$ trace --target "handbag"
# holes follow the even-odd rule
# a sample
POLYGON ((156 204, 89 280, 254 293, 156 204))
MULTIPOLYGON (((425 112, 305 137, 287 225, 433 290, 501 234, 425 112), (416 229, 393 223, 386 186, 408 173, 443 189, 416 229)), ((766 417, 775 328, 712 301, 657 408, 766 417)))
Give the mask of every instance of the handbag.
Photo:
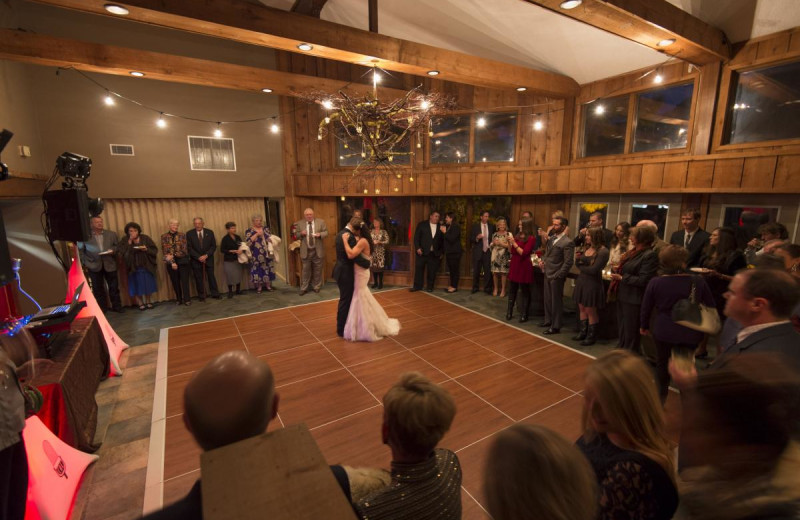
POLYGON ((691 329, 713 335, 718 333, 721 328, 721 323, 719 315, 716 308, 707 306, 697 302, 696 295, 696 277, 693 276, 689 298, 680 300, 674 304, 671 313, 671 318, 675 323, 691 329))

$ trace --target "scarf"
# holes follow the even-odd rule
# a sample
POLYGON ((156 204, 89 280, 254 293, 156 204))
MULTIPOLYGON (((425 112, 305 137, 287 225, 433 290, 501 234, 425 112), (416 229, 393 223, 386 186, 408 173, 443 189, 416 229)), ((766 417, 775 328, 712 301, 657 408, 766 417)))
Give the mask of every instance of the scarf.
MULTIPOLYGON (((616 274, 622 274, 622 269, 626 262, 634 258, 645 251, 645 247, 641 249, 635 248, 628 251, 621 256, 620 262, 617 267, 614 268, 612 272, 616 274)), ((609 288, 607 301, 610 302, 616 301, 617 292, 621 280, 616 279, 612 279, 609 288)))

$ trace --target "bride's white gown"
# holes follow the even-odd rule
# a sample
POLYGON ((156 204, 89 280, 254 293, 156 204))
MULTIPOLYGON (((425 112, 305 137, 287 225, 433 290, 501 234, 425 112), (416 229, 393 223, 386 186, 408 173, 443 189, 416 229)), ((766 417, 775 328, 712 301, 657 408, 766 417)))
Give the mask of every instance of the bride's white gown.
POLYGON ((354 264, 354 292, 344 330, 344 338, 349 341, 376 341, 386 336, 393 336, 399 334, 400 324, 398 319, 389 318, 384 310, 369 290, 368 283, 370 276, 370 271, 354 264))

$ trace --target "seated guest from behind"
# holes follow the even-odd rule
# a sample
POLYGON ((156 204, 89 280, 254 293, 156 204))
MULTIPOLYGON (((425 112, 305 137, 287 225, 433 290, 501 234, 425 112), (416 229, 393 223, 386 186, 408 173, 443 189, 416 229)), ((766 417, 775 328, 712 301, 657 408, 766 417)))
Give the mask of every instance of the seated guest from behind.
POLYGON ((558 434, 542 426, 518 423, 496 435, 489 449, 484 470, 484 489, 488 512, 494 520, 515 520, 533 518, 544 520, 594 520, 597 513, 597 483, 591 466, 579 450, 558 434))
POLYGON ((461 471, 459 459, 452 451, 435 447, 449 429, 455 415, 456 409, 453 399, 445 390, 417 372, 402 374, 400 379, 383 397, 384 417, 382 428, 383 441, 392 450, 391 481, 389 487, 366 497, 356 504, 356 510, 361 518, 373 520, 392 519, 424 520, 429 519, 450 519, 457 520, 461 518, 461 471))
POLYGON ((663 270, 661 275, 650 280, 645 291, 641 307, 640 334, 645 335, 650 334, 650 323, 652 311, 656 311, 652 334, 656 347, 656 372, 659 395, 663 404, 666 399, 670 379, 669 372, 669 362, 672 355, 693 359, 694 353, 705 335, 701 332, 679 325, 672 320, 672 309, 678 301, 689 298, 694 284, 694 288, 696 301, 713 309, 715 305, 710 289, 702 277, 687 273, 687 262, 690 254, 688 250, 678 245, 671 244, 660 251, 659 260, 663 270))
POLYGON ((671 519, 677 508, 678 502, 671 442, 667 439, 662 408, 651 370, 641 358, 629 352, 617 350, 606 353, 587 367, 582 422, 584 433, 577 443, 592 465, 600 488, 598 519, 671 519))
MULTIPOLYGON (((273 374, 267 364, 245 352, 236 350, 224 353, 216 357, 192 377, 184 390, 184 423, 202 449, 208 451, 264 433, 270 421, 276 417, 279 398, 275 391, 273 374)), ((185 498, 157 512, 147 515, 145 519, 203 519, 201 484, 199 479, 185 498)))

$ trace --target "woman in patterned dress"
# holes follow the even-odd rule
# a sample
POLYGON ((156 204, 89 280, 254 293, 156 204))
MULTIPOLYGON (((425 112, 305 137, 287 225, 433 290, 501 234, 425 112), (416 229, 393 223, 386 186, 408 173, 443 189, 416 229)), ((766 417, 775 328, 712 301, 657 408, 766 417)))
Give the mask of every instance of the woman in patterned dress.
POLYGON ((493 286, 494 286, 493 296, 498 296, 498 287, 501 287, 500 297, 505 297, 511 256, 508 247, 508 240, 509 236, 507 221, 503 218, 498 218, 496 222, 497 230, 492 236, 491 241, 491 269, 494 280, 493 286))
POLYGON ((370 269, 374 278, 372 288, 382 289, 386 257, 385 246, 389 244, 389 236, 387 231, 382 229, 382 221, 376 217, 373 221, 373 227, 370 232, 374 247, 372 253, 372 257, 370 269))
POLYGON ((245 239, 251 250, 253 257, 253 261, 250 268, 250 274, 252 282, 256 287, 257 293, 261 293, 263 288, 268 291, 274 291, 271 283, 275 278, 272 262, 268 247, 270 234, 269 229, 263 226, 263 215, 256 214, 251 217, 252 221, 252 226, 246 230, 245 239))

